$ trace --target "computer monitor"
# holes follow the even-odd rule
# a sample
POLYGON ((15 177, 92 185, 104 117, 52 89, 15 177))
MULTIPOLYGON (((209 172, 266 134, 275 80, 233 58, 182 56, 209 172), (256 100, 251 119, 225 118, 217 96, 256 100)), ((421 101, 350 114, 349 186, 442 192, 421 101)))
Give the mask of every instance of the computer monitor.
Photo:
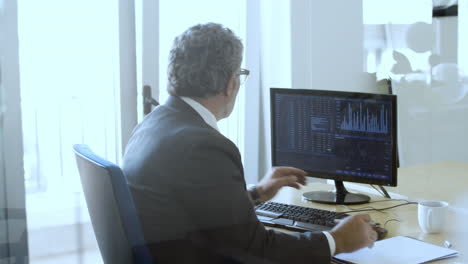
POLYGON ((322 90, 271 88, 271 106, 272 166, 289 166, 299 168, 308 172, 309 176, 335 180, 335 192, 321 191, 304 193, 303 197, 308 200, 324 203, 339 204, 354 204, 365 203, 370 200, 369 196, 361 194, 349 193, 343 185, 343 181, 389 186, 397 186, 397 153, 396 149, 397 139, 397 113, 396 96, 392 95, 322 90))

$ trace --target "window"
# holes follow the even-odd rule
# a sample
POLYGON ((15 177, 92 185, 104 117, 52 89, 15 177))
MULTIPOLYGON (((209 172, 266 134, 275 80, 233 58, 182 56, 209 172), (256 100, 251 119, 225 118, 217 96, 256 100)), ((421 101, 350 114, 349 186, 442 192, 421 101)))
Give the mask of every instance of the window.
POLYGON ((118 63, 116 40, 117 35, 117 7, 114 1, 67 2, 58 0, 38 1, 29 1, 19 0, 19 31, 21 86, 26 185, 29 192, 39 191, 77 190, 81 189, 71 146, 75 143, 86 143, 92 145, 96 152, 115 162, 117 158, 115 143, 118 137, 116 119, 116 75, 119 69, 114 66, 118 63))
MULTIPOLYGON (((47 0, 42 1, 18 0, 18 20, 21 87, 21 103, 22 113, 26 199, 30 255, 31 263, 63 254, 89 249, 99 256, 81 189, 81 185, 72 146, 80 142, 90 145, 95 152, 112 162, 118 162, 121 155, 118 147, 120 138, 119 93, 120 85, 119 80, 118 1, 109 0, 99 1, 88 0, 78 1, 47 0), (47 239, 50 243, 46 249, 42 244, 47 239)), ((72 259, 95 263, 96 259, 87 261, 85 251, 79 256, 72 259)))

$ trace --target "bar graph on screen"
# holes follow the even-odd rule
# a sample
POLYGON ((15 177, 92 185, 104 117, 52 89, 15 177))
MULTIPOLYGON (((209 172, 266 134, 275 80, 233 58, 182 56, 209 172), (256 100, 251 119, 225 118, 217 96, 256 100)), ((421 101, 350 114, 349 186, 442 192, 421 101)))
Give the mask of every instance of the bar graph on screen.
MULTIPOLYGON (((339 111, 342 112, 341 124, 339 125, 339 129, 347 131, 366 132, 377 133, 381 133, 385 134, 388 133, 388 120, 389 116, 388 109, 383 105, 379 105, 380 109, 375 106, 371 104, 366 104, 363 108, 363 104, 361 102, 359 105, 348 102, 346 107, 344 111, 339 111)), ((343 109, 342 105, 337 107, 340 107, 343 109)))

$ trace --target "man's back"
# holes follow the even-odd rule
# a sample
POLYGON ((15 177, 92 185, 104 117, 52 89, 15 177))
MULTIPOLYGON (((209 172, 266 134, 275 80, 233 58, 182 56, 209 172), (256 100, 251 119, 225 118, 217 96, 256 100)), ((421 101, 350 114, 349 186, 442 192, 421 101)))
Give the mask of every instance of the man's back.
POLYGON ((223 262, 234 259, 252 262, 262 262, 268 259, 280 262, 287 259, 292 260, 294 256, 287 258, 277 251, 291 246, 296 247, 285 250, 306 257, 315 254, 315 260, 329 260, 330 255, 328 246, 322 234, 313 234, 292 236, 268 231, 258 221, 246 190, 240 154, 234 144, 210 126, 188 105, 177 97, 171 97, 165 105, 160 106, 147 117, 136 129, 128 144, 125 156, 123 169, 127 177, 143 227, 145 237, 155 253, 158 248, 171 256, 168 252, 182 251, 193 259, 171 259, 171 262, 194 262, 198 261, 223 262), (314 254, 304 253, 304 247, 309 247, 306 251, 314 254), (302 243, 296 242, 303 239, 302 243))
POLYGON ((212 247, 204 244, 203 232, 228 226, 235 220, 236 216, 218 215, 220 208, 226 206, 229 201, 229 194, 237 186, 231 186, 233 182, 237 184, 238 191, 245 194, 245 184, 243 179, 240 155, 236 147, 225 137, 205 123, 199 115, 179 98, 173 97, 168 104, 159 107, 149 115, 135 131, 127 147, 123 169, 127 177, 142 222, 144 233, 149 244, 167 244, 171 240, 171 246, 178 246, 188 247, 191 242, 199 243, 196 247, 212 247), (232 181, 224 186, 223 176, 231 177, 232 181), (227 172, 222 174, 217 174, 221 169, 227 172))

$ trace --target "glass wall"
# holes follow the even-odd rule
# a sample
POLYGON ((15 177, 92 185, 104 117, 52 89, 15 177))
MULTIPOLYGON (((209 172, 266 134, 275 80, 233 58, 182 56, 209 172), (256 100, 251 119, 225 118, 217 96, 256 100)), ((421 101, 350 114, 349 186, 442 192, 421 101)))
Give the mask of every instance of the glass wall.
POLYGON ((468 162, 468 141, 466 137, 468 126, 466 119, 468 112, 468 69, 466 65, 466 55, 468 51, 467 39, 467 25, 466 20, 467 10, 466 1, 427 1, 423 0, 407 1, 379 1, 365 0, 363 7, 365 62, 367 72, 376 73, 378 79, 391 79, 394 93, 398 95, 399 143, 400 162, 402 166, 406 166, 450 160, 468 162))

